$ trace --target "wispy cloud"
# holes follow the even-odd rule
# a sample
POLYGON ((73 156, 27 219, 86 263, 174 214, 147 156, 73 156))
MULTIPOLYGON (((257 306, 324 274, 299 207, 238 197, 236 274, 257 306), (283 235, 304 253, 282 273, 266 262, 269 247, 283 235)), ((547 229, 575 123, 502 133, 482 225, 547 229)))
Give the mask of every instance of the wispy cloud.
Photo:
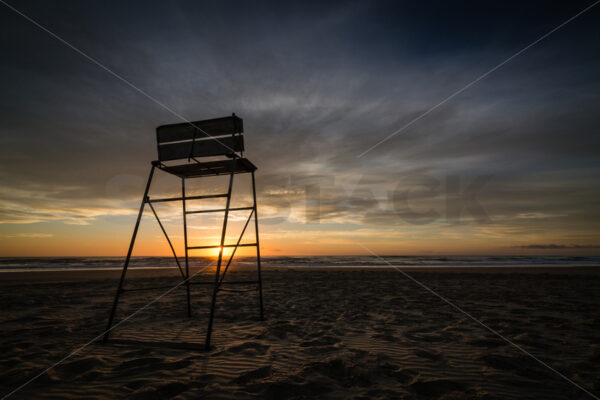
POLYGON ((0 237, 9 239, 14 238, 49 238, 54 236, 53 234, 47 233, 15 233, 11 234, 4 234, 0 235, 0 237))

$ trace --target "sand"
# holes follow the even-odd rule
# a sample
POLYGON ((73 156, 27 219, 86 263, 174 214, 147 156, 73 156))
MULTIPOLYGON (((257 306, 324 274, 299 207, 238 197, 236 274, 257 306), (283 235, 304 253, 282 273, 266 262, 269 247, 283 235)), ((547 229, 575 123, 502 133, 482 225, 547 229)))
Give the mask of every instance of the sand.
MULTIPOLYGON (((327 270, 278 268, 264 270, 265 322, 258 321, 256 292, 220 293, 211 351, 201 351, 208 313, 209 288, 198 286, 193 288, 193 318, 186 317, 184 290, 176 290, 116 329, 108 344, 94 343, 10 397, 16 399, 140 399, 327 398, 386 399, 390 398, 497 399, 587 399, 592 397, 502 340, 394 270, 378 269, 327 270)), ((465 268, 461 269, 407 270, 417 279, 593 393, 600 396, 600 268, 531 268, 527 269, 465 268)), ((103 331, 118 278, 118 271, 82 271, 74 272, 1 273, 1 340, 0 397, 103 331)), ((131 273, 128 286, 176 284, 175 271, 138 270, 131 273)), ((122 318, 161 293, 157 292, 126 292, 117 318, 122 318)), ((236 278, 251 279, 254 273, 235 270, 236 278)))

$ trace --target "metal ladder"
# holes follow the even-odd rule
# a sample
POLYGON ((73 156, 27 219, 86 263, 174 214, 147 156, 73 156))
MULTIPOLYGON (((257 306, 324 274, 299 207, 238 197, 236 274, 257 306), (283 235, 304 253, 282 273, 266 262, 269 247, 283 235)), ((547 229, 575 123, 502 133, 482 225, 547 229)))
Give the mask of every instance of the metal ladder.
POLYGON ((153 164, 145 190, 143 199, 135 226, 119 284, 109 319, 107 328, 103 341, 107 340, 113 327, 113 321, 120 296, 123 292, 130 291, 160 289, 169 287, 160 287, 129 289, 123 289, 123 284, 144 209, 146 204, 148 204, 160 227, 169 245, 186 286, 187 304, 188 317, 191 317, 191 302, 190 285, 195 284, 211 285, 211 282, 192 282, 189 271, 189 250, 220 248, 218 255, 213 288, 208 326, 205 342, 205 349, 209 349, 213 326, 217 293, 221 291, 237 291, 220 287, 225 284, 243 285, 256 284, 259 294, 260 320, 264 319, 262 288, 261 263, 258 224, 255 178, 254 172, 250 172, 252 176, 253 205, 248 207, 230 207, 235 169, 236 158, 232 159, 233 166, 231 170, 227 193, 196 196, 186 196, 185 177, 181 177, 182 191, 181 197, 155 199, 151 199, 148 195, 156 165, 153 164), (182 268, 173 246, 152 204, 159 202, 168 202, 171 201, 182 201, 185 255, 185 273, 182 268), (191 214, 211 213, 224 212, 221 236, 219 245, 197 246, 188 246, 187 216, 191 214), (258 276, 257 280, 243 281, 224 281, 225 277, 237 250, 240 247, 256 247, 258 276), (236 244, 225 244, 229 211, 241 211, 244 210, 251 210, 236 244), (226 198, 225 208, 203 210, 187 211, 186 201, 191 200, 209 199, 226 198), (255 226, 255 243, 241 243, 242 239, 250 221, 254 217, 255 226), (221 275, 221 269, 223 262, 223 248, 233 248, 232 253, 221 275))

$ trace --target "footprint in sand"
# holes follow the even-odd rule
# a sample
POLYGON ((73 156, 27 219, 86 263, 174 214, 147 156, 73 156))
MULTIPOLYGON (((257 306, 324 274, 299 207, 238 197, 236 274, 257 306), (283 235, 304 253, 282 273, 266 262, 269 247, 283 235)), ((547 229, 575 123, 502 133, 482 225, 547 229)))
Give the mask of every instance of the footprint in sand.
POLYGON ((330 346, 339 343, 341 340, 338 338, 332 336, 326 335, 327 336, 322 336, 314 340, 310 340, 302 342, 300 345, 301 347, 330 346))
POLYGON ((93 373, 107 365, 105 361, 100 358, 94 357, 86 357, 84 358, 75 360, 64 364, 60 366, 60 371, 68 376, 80 376, 89 373, 93 373))
POLYGON ((169 399, 174 397, 188 390, 188 386, 182 383, 174 382, 156 388, 146 389, 128 395, 128 398, 135 399, 169 399))
POLYGON ((418 394, 424 396, 440 397, 451 392, 460 391, 462 392, 465 391, 467 386, 463 383, 458 381, 439 379, 438 380, 420 381, 414 383, 409 387, 412 389, 418 394))
POLYGON ((242 384, 260 379, 268 378, 272 373, 272 366, 264 366, 266 367, 259 368, 248 372, 241 375, 234 380, 235 383, 242 384))
POLYGON ((238 345, 227 348, 225 352, 229 353, 240 354, 250 356, 264 355, 267 353, 271 346, 257 342, 248 341, 238 345))
POLYGON ((442 354, 438 352, 433 351, 429 351, 422 349, 414 351, 416 352, 413 353, 418 356, 429 360, 436 361, 440 361, 444 358, 442 354))

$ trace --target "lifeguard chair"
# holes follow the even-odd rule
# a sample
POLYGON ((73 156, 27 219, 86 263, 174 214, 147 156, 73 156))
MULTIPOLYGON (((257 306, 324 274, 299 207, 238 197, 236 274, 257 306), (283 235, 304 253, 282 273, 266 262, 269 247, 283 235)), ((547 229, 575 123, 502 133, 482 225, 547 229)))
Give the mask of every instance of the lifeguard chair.
MULTIPOLYGON (((263 310, 260 248, 256 199, 255 176, 256 167, 248 159, 243 157, 244 146, 243 135, 243 120, 232 113, 232 116, 193 122, 160 126, 156 130, 158 153, 158 160, 151 162, 151 168, 120 279, 103 340, 108 341, 120 297, 125 291, 123 287, 141 218, 147 204, 155 217, 171 249, 187 292, 187 314, 191 317, 190 284, 208 284, 213 286, 209 319, 204 348, 209 349, 213 323, 217 294, 226 284, 249 285, 256 285, 261 321, 264 317, 263 310), (174 201, 182 203, 185 253, 185 271, 182 267, 173 246, 154 208, 153 203, 174 201), (188 246, 187 215, 200 213, 224 213, 220 244, 188 246), (219 249, 214 282, 192 282, 189 270, 189 250, 218 248, 219 249), (247 246, 256 247, 257 280, 245 281, 226 281, 225 276, 238 248, 247 246), (186 196, 186 179, 221 176, 229 174, 228 193, 186 196), (181 197, 153 199, 148 195, 156 168, 181 179, 181 197), (230 208, 234 174, 251 173, 252 184, 253 206, 230 208), (249 210, 250 212, 236 244, 225 243, 228 219, 230 211, 242 211, 249 210), (188 210, 186 201, 224 198, 226 203, 224 208, 196 210, 188 210), (255 243, 240 243, 252 218, 255 225, 255 243), (223 248, 233 248, 222 274, 223 248), (166 165, 182 160, 187 162, 174 165, 166 165)), ((132 290, 155 290, 160 288, 137 288, 132 290)))

